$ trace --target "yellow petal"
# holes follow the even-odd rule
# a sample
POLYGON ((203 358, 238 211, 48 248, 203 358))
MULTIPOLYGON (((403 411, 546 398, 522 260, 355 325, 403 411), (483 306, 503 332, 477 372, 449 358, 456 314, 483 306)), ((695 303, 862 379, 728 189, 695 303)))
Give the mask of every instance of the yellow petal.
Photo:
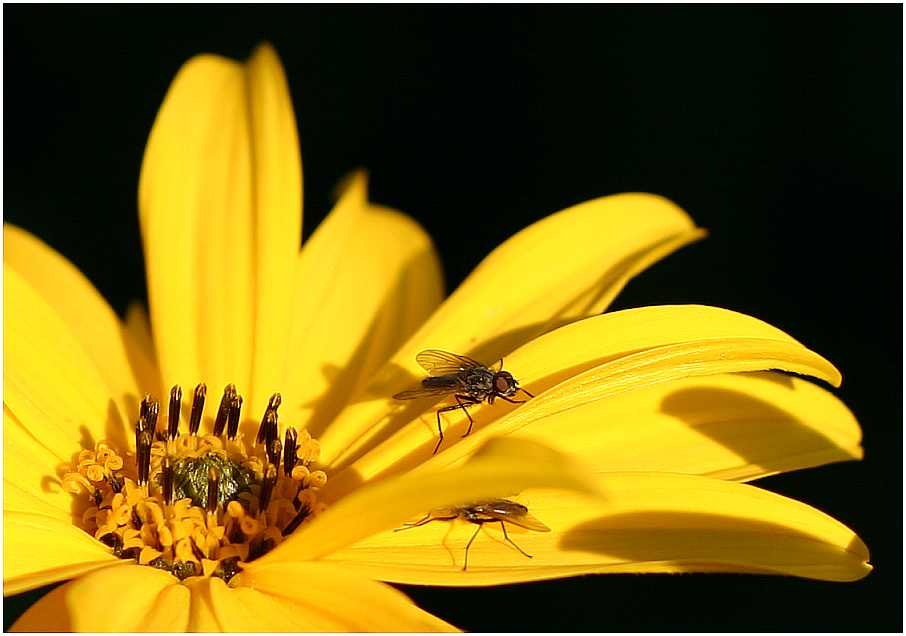
POLYGON ((50 592, 26 611, 12 627, 12 631, 24 632, 39 631, 94 632, 185 631, 188 625, 189 603, 189 590, 168 573, 150 567, 131 565, 119 565, 85 575, 50 592))
MULTIPOLYGON (((225 630, 218 620, 212 594, 212 589, 215 584, 214 579, 208 578, 193 577, 185 581, 186 587, 191 591, 191 598, 188 631, 195 632, 220 632, 225 630)), ((217 579, 221 584, 222 580, 217 579)))
MULTIPOLYGON (((858 422, 843 402, 826 390, 804 380, 775 373, 743 373, 679 379, 553 412, 509 431, 503 420, 488 424, 481 436, 507 434, 538 440, 586 462, 594 471, 643 470, 697 474, 723 479, 744 481, 788 471, 862 458, 861 431, 858 422)), ((393 473, 420 462, 437 442, 421 429, 413 429, 410 448, 418 448, 405 457, 402 433, 351 465, 355 481, 389 472, 393 473), (415 439, 415 430, 419 430, 420 439, 415 439)), ((470 446, 457 443, 443 454, 444 463, 467 454, 470 446)), ((330 484, 329 497, 342 490, 348 477, 343 471, 330 484)), ((453 442, 458 441, 463 422, 449 431, 453 442)))
POLYGON ((828 463, 862 458, 861 429, 849 409, 828 391, 805 380, 773 373, 745 373, 681 379, 590 403, 540 419, 518 430, 516 436, 545 441, 563 452, 570 453, 600 472, 630 470, 689 473, 729 480, 747 480, 828 463))
POLYGON ((297 266, 293 332, 289 342, 289 355, 294 364, 289 365, 281 414, 306 427, 314 435, 319 435, 325 425, 345 404, 349 396, 364 386, 372 375, 427 317, 442 299, 443 287, 439 263, 430 239, 414 221, 400 213, 367 204, 367 177, 359 172, 354 176, 334 209, 303 247, 297 266))
POLYGON ((109 566, 120 562, 109 549, 91 536, 69 522, 39 514, 4 511, 4 595, 13 594, 70 578, 92 570, 109 566))
MULTIPOLYGON (((522 346, 505 359, 505 367, 536 397, 518 407, 498 399, 494 404, 469 409, 474 423, 472 436, 460 441, 468 426, 468 417, 460 411, 445 412, 443 419, 445 447, 433 461, 448 464, 463 457, 487 436, 509 434, 531 423, 542 427, 553 417, 571 417, 570 413, 583 405, 601 404, 605 399, 690 376, 700 376, 725 372, 780 368, 814 375, 833 383, 839 383, 839 373, 831 364, 778 329, 747 315, 712 307, 691 305, 647 307, 616 312, 577 321, 548 333, 522 346)), ((356 481, 410 468, 431 457, 437 442, 436 405, 421 401, 402 404, 369 434, 375 441, 409 419, 409 423, 351 465, 356 481), (414 419, 410 419, 427 406, 431 409, 414 419)), ((332 492, 345 490, 349 477, 339 472, 327 488, 332 492)))
POLYGON ((129 447, 125 421, 96 367, 67 326, 32 287, 13 268, 4 268, 4 403, 33 436, 60 458, 68 458, 88 440, 106 439, 121 449, 129 447))
MULTIPOLYGON (((339 620, 332 620, 329 615, 319 614, 306 607, 244 587, 230 588, 219 578, 208 578, 191 583, 193 610, 198 607, 200 622, 190 621, 191 631, 256 632, 344 631, 339 620)), ((290 585, 303 585, 307 581, 284 581, 290 585)))
POLYGON ((538 443, 526 440, 495 439, 488 442, 462 468, 441 472, 422 471, 394 477, 373 485, 365 485, 335 503, 311 522, 303 525, 289 538, 255 563, 261 565, 283 561, 300 561, 316 559, 382 530, 399 526, 405 520, 439 506, 505 496, 532 486, 562 488, 588 492, 592 490, 590 475, 577 462, 538 443))
POLYGON ((583 317, 600 313, 631 275, 665 253, 701 236, 685 213, 669 201, 650 194, 623 194, 589 201, 543 219, 515 235, 491 253, 403 347, 360 397, 344 410, 322 437, 322 460, 329 463, 357 455, 369 442, 375 426, 393 405, 389 396, 410 384, 423 373, 414 360, 421 349, 438 348, 469 355, 490 362, 512 351, 515 347, 552 328, 583 317))
POLYGON ((476 526, 462 522, 434 522, 403 532, 383 532, 326 557, 352 572, 392 582, 431 585, 490 585, 555 578, 588 573, 731 572, 790 575, 833 581, 854 581, 870 573, 868 549, 853 532, 824 513, 799 502, 747 485, 688 475, 637 472, 598 474, 600 488, 606 489, 607 499, 563 491, 527 490, 516 498, 552 530, 548 533, 523 531, 509 524, 508 536, 533 559, 526 558, 503 541, 499 525, 488 524, 470 547, 468 570, 461 571, 464 549, 476 526))
POLYGON ((3 504, 3 510, 13 512, 23 512, 47 516, 69 523, 75 518, 68 512, 53 505, 33 492, 20 487, 14 482, 4 479, 3 484, 4 499, 3 504))
POLYGON ((4 263, 22 276, 67 325, 99 372, 124 417, 131 421, 137 414, 141 390, 138 386, 139 371, 149 367, 144 354, 132 340, 111 308, 94 287, 71 262, 38 239, 22 229, 4 224, 4 263))
POLYGON ((212 579, 209 585, 215 613, 224 631, 280 631, 357 632, 361 631, 398 632, 457 631, 454 627, 420 609, 403 594, 386 585, 351 575, 334 565, 323 563, 297 563, 293 562, 260 567, 250 564, 228 588, 221 580, 212 579))
POLYGON ((168 396, 168 390, 164 388, 161 382, 160 370, 157 365, 158 358, 154 346, 149 317, 145 309, 139 301, 133 301, 128 305, 125 320, 125 328, 134 343, 142 353, 142 357, 148 362, 148 366, 143 368, 138 365, 137 370, 139 385, 145 393, 150 393, 156 396, 168 396))
POLYGON ((204 380, 215 397, 226 383, 233 382, 244 391, 248 391, 252 345, 254 285, 253 276, 254 242, 252 174, 246 73, 241 65, 217 56, 204 55, 191 59, 178 72, 159 111, 145 151, 139 186, 139 209, 145 257, 153 334, 164 387, 179 383, 186 389, 204 380))
POLYGON ((3 420, 3 463, 4 489, 3 510, 42 513, 69 521, 73 520, 73 496, 62 488, 56 469, 63 461, 41 444, 22 426, 11 412, 4 405, 3 420))
POLYGON ((302 173, 295 118, 283 69, 273 48, 266 44, 258 47, 247 64, 246 70, 252 152, 255 253, 255 274, 254 291, 255 313, 252 384, 247 408, 252 417, 263 414, 269 395, 281 388, 288 361, 286 344, 292 320, 294 273, 301 237, 302 209, 302 173))
POLYGON ((440 453, 427 463, 445 466, 456 463, 489 436, 512 433, 530 423, 603 399, 681 378, 701 376, 732 372, 779 369, 827 377, 820 369, 827 361, 803 347, 778 341, 747 339, 728 339, 724 341, 700 342, 668 346, 637 354, 594 368, 560 384, 500 419, 496 423, 462 440, 453 453, 440 453))
POLYGON ((159 582, 155 581, 155 585, 165 585, 153 602, 152 609, 146 613, 142 621, 135 627, 135 631, 150 632, 183 632, 187 630, 190 601, 190 592, 185 586, 177 584, 166 585, 162 578, 159 582))

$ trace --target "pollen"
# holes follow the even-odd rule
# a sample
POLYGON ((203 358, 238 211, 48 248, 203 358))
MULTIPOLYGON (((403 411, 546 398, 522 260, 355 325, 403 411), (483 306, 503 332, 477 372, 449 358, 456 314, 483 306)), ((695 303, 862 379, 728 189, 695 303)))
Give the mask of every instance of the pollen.
POLYGON ((147 395, 142 401, 135 433, 135 450, 123 452, 102 440, 91 449, 82 450, 64 470, 62 481, 66 490, 83 500, 80 527, 109 547, 115 556, 169 572, 181 581, 194 576, 216 576, 228 581, 248 562, 268 552, 301 525, 320 513, 326 507, 318 501, 318 491, 326 485, 327 473, 316 468, 321 445, 305 431, 287 427, 280 441, 278 410, 282 400, 279 392, 271 396, 256 437, 248 443, 239 429, 242 398, 232 383, 225 388, 210 433, 200 433, 207 388, 201 383, 194 389, 187 430, 180 432, 182 390, 178 385, 172 388, 166 416, 160 418, 160 404, 147 395))

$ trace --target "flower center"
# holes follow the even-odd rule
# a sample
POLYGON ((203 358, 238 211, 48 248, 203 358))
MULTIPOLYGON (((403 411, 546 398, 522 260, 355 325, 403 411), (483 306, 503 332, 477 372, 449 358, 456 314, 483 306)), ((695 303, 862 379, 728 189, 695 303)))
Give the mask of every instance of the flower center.
POLYGON ((278 392, 271 397, 255 440, 248 446, 238 430, 242 399, 232 384, 226 387, 210 434, 199 435, 206 394, 205 384, 195 387, 187 432, 179 432, 182 391, 178 385, 171 389, 166 428, 158 426, 159 403, 146 396, 142 401, 135 433, 135 452, 125 456, 103 440, 78 454, 75 464, 67 466, 62 481, 67 491, 86 498, 80 526, 112 549, 115 556, 165 570, 182 580, 192 576, 218 576, 228 581, 245 563, 267 553, 301 524, 325 509, 316 492, 327 483, 326 473, 309 468, 319 458, 320 444, 306 432, 287 427, 282 444, 278 435, 278 409, 282 400, 278 392))

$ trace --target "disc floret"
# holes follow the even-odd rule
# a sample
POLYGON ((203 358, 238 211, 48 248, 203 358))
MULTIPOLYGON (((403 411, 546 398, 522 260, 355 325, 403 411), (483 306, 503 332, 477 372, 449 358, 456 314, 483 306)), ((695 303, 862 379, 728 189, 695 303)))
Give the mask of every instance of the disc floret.
POLYGON ((104 440, 79 453, 71 465, 66 466, 62 480, 66 489, 82 498, 81 527, 111 548, 115 556, 165 570, 182 580, 192 576, 218 576, 228 581, 245 563, 273 549, 282 539, 323 509, 316 496, 328 479, 324 471, 311 469, 320 454, 320 445, 305 431, 287 427, 283 442, 278 438, 280 394, 271 396, 254 443, 248 448, 239 429, 242 398, 231 383, 225 388, 210 434, 199 436, 206 393, 205 384, 198 384, 193 393, 187 433, 179 431, 182 391, 178 385, 171 388, 166 425, 158 425, 159 403, 146 396, 142 401, 135 433, 135 452, 124 455, 104 440))

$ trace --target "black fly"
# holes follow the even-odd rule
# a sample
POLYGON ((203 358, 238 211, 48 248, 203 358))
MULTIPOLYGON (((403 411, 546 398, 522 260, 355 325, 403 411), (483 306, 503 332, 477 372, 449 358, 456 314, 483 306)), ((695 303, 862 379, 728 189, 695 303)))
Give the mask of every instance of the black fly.
POLYGON ((509 543, 524 556, 532 558, 509 538, 506 528, 507 523, 522 527, 537 532, 549 532, 550 528, 529 513, 526 506, 507 499, 494 499, 460 506, 434 509, 417 522, 407 523, 396 531, 414 528, 433 521, 447 521, 460 518, 478 526, 465 548, 463 571, 467 569, 468 556, 469 548, 485 523, 499 522, 505 539, 509 543))
POLYGON ((508 372, 502 370, 502 358, 499 370, 495 371, 469 357, 433 349, 420 352, 415 359, 430 375, 421 382, 421 388, 397 393, 393 397, 398 400, 406 400, 432 396, 453 396, 458 403, 440 408, 436 413, 439 438, 433 454, 439 449, 444 437, 440 419, 440 413, 461 408, 466 414, 470 423, 464 437, 470 433, 474 422, 466 407, 479 404, 485 400, 491 405, 497 397, 511 403, 517 404, 525 401, 509 399, 520 389, 530 397, 535 397, 523 388, 519 387, 516 379, 508 372))

